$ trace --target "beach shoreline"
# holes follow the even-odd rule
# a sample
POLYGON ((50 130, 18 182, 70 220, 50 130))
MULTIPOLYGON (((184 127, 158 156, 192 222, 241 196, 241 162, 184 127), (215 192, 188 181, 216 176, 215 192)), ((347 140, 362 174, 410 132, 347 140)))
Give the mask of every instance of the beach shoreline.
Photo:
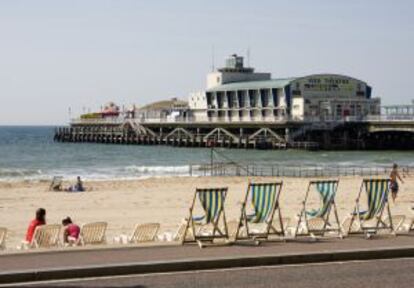
MULTIPOLYGON (((240 214, 240 203, 243 199, 249 181, 283 181, 283 187, 280 200, 283 217, 291 217, 291 225, 294 225, 295 217, 300 211, 309 180, 317 178, 261 177, 155 177, 151 178, 133 180, 87 181, 83 184, 92 191, 73 193, 48 191, 49 181, 36 181, 0 182, 0 226, 8 228, 7 249, 14 251, 24 237, 29 222, 34 216, 34 211, 41 206, 47 210, 47 223, 60 223, 64 217, 69 216, 78 224, 99 221, 108 221, 107 239, 108 243, 112 243, 114 237, 131 232, 135 224, 140 223, 156 222, 161 224, 161 232, 174 232, 187 215, 196 187, 228 187, 229 191, 225 207, 227 220, 237 219, 240 214)), ((336 202, 340 219, 344 219, 352 210, 363 178, 368 177, 351 176, 339 177, 339 184, 336 202)), ((396 203, 391 203, 391 210, 394 215, 401 214, 412 217, 411 206, 414 196, 414 177, 406 177, 399 193, 396 203)), ((320 200, 316 194, 311 192, 310 205, 318 206, 320 200)), ((64 182, 66 187, 74 183, 64 182)))

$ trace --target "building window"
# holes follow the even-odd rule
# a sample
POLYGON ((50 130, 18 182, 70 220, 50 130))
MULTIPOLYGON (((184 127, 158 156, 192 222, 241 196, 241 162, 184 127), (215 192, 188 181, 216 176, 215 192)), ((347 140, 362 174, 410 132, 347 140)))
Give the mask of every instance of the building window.
POLYGON ((256 97, 255 92, 254 90, 250 90, 248 91, 249 97, 250 107, 256 107, 257 102, 256 101, 256 97))
POLYGON ((362 114, 362 109, 361 105, 358 104, 356 107, 356 115, 359 116, 362 114))
POLYGON ((242 91, 237 91, 237 96, 240 109, 241 108, 245 107, 245 99, 244 95, 242 91))
POLYGON ((336 108, 336 115, 338 116, 342 115, 342 105, 338 104, 336 108))
POLYGON ((357 96, 365 96, 365 95, 364 91, 357 91, 356 95, 357 93, 357 96))

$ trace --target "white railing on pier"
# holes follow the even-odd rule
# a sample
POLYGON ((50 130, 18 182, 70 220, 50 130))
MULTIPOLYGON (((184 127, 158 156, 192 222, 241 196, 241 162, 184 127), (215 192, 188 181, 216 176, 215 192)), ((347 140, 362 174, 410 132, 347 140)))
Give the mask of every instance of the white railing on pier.
POLYGON ((372 122, 379 121, 394 121, 398 122, 402 121, 406 121, 411 122, 409 121, 414 121, 414 115, 369 115, 368 117, 367 115, 366 121, 372 122))
POLYGON ((127 121, 133 121, 139 124, 147 124, 167 123, 176 124, 195 123, 200 124, 217 123, 221 124, 242 123, 277 123, 282 124, 287 122, 300 124, 305 123, 314 124, 320 126, 320 128, 344 123, 359 122, 381 122, 385 121, 390 122, 410 122, 414 121, 414 115, 369 115, 365 116, 348 116, 344 117, 338 116, 312 117, 306 117, 302 119, 286 116, 249 117, 241 118, 232 118, 224 117, 222 118, 214 117, 207 120, 197 120, 193 117, 160 118, 139 118, 133 119, 120 117, 114 118, 82 119, 79 118, 71 120, 71 124, 121 124, 127 121))
POLYGON ((125 120, 124 119, 119 117, 115 118, 111 117, 112 118, 99 118, 83 119, 79 118, 71 119, 71 124, 112 124, 116 125, 124 123, 125 120))

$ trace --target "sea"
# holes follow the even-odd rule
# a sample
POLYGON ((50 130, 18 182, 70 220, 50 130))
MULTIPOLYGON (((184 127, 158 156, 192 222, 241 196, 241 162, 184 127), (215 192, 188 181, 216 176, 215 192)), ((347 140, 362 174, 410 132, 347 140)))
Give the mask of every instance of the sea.
POLYGON ((394 163, 404 166, 414 167, 414 151, 311 151, 289 150, 254 150, 215 148, 214 154, 209 148, 187 148, 163 146, 148 146, 82 143, 58 143, 53 141, 55 127, 49 126, 0 126, 0 181, 35 181, 48 180, 55 176, 61 176, 70 179, 80 176, 84 179, 91 180, 134 179, 153 177, 176 176, 194 176, 203 175, 203 167, 211 162, 212 158, 216 162, 231 162, 240 165, 246 165, 288 167, 302 167, 328 169, 359 167, 370 168, 384 168, 389 167, 394 163))

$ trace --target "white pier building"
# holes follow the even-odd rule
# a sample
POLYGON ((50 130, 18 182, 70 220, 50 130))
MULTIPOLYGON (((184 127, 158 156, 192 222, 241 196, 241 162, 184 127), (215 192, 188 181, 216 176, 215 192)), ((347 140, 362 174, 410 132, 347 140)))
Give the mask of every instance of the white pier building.
POLYGON ((257 73, 250 67, 244 67, 243 57, 232 55, 226 61, 226 65, 207 75, 207 90, 191 94, 189 98, 189 111, 193 122, 268 122, 292 120, 297 121, 321 121, 338 120, 350 118, 362 118, 368 115, 380 115, 380 98, 372 98, 372 88, 365 82, 348 76, 333 74, 318 74, 292 78, 272 79, 270 73, 257 73))

